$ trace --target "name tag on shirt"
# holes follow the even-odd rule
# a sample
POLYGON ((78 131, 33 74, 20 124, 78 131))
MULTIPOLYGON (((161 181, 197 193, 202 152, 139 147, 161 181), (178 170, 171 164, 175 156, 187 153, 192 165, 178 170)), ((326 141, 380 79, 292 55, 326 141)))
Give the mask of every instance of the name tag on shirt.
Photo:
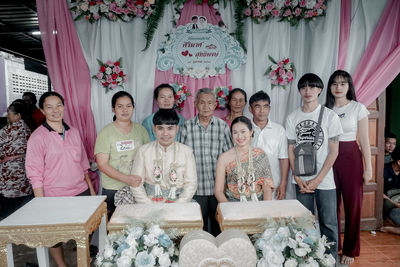
POLYGON ((133 150, 135 148, 133 140, 123 140, 125 141, 120 141, 116 142, 116 147, 118 152, 123 152, 133 150))

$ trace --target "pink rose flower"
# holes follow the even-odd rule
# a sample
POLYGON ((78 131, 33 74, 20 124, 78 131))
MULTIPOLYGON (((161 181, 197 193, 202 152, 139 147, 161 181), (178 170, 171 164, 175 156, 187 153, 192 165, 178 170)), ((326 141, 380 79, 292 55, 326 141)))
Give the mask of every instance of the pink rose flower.
POLYGON ((291 0, 286 0, 285 2, 285 6, 290 6, 291 4, 291 0))
POLYGON ((269 3, 266 5, 266 9, 269 11, 272 11, 274 7, 274 4, 273 3, 269 3))
POLYGON ((123 12, 123 8, 119 7, 118 6, 115 10, 115 13, 120 14, 124 13, 123 12))
POLYGON ((96 72, 96 76, 98 79, 102 79, 104 75, 103 73, 99 72, 97 74, 96 72))
POLYGON ((283 67, 284 63, 285 62, 281 61, 279 63, 278 61, 278 65, 281 69, 283 67))
POLYGON ((248 16, 252 15, 251 14, 251 10, 250 9, 246 9, 245 11, 245 15, 248 16))
POLYGON ((138 9, 137 12, 137 16, 142 17, 144 17, 145 14, 143 10, 142 9, 138 9))
POLYGON ((296 8, 295 13, 296 16, 300 16, 301 12, 301 9, 300 8, 296 8))
POLYGON ((113 13, 110 12, 108 15, 108 16, 110 20, 114 20, 114 16, 115 17, 113 13))
POLYGON ((94 13, 93 16, 94 19, 97 20, 101 17, 100 16, 98 13, 94 13))
POLYGON ((301 8, 302 7, 305 7, 306 3, 306 0, 301 0, 299 4, 301 8))
POLYGON ((109 60, 105 63, 111 67, 114 65, 114 62, 110 60, 109 60))
POLYGON ((280 13, 280 11, 276 9, 273 9, 275 10, 271 10, 273 11, 271 12, 274 17, 278 17, 280 13))
POLYGON ((145 2, 144 5, 145 7, 149 7, 150 5, 150 3, 149 2, 145 2))
POLYGON ((293 79, 293 75, 292 71, 288 71, 286 74, 289 80, 292 79, 293 79))
POLYGON ((111 83, 113 80, 111 75, 107 75, 106 78, 106 82, 111 83))
POLYGON ((287 85, 287 82, 284 80, 283 80, 279 82, 279 84, 285 86, 283 85, 287 85))
POLYGON ((282 67, 279 72, 279 75, 282 76, 285 74, 285 71, 282 67))
POLYGON ((258 17, 261 15, 260 10, 256 9, 254 10, 253 11, 253 16, 258 17))
POLYGON ((307 11, 307 16, 309 17, 313 17, 314 12, 312 10, 308 10, 310 11, 307 11))
POLYGON ((120 68, 118 66, 114 66, 113 71, 117 73, 121 72, 120 71, 120 68))
POLYGON ((291 15, 292 14, 290 9, 288 9, 284 12, 283 16, 285 16, 286 17, 291 15))
POLYGON ((114 2, 112 2, 111 4, 110 2, 109 9, 109 10, 114 11, 116 10, 117 6, 118 5, 114 2))

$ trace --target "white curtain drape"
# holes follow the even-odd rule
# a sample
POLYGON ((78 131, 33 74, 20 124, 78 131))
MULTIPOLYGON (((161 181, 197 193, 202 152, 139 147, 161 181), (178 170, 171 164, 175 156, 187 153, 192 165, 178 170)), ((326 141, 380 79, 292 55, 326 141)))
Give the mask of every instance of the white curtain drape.
MULTIPOLYGON (((302 75, 308 72, 313 72, 320 76, 326 85, 331 73, 336 69, 338 53, 338 43, 340 27, 340 0, 333 0, 328 2, 327 16, 308 23, 301 21, 297 28, 276 20, 255 24, 246 18, 244 31, 247 50, 247 62, 239 69, 231 72, 232 86, 243 88, 247 93, 249 97, 258 90, 264 90, 270 95, 272 108, 270 115, 271 120, 283 124, 288 114, 301 105, 301 100, 297 88, 297 82, 302 75), (269 65, 268 54, 277 60, 288 57, 296 66, 297 74, 292 84, 285 89, 277 88, 271 89, 270 80, 263 74, 269 65)), ((83 20, 75 22, 76 27, 91 74, 95 74, 98 70, 97 58, 103 61, 117 59, 123 56, 123 67, 129 79, 124 89, 133 95, 136 105, 133 121, 140 122, 151 113, 154 84, 154 75, 157 52, 160 43, 165 39, 165 35, 173 29, 172 23, 174 12, 172 4, 168 4, 150 48, 146 51, 142 51, 145 45, 144 33, 145 27, 145 20, 135 19, 131 23, 113 22, 103 19, 93 24, 83 20)), ((352 4, 353 16, 348 56, 346 66, 350 72, 354 71, 373 32, 385 5, 387 1, 361 0, 353 0, 352 4)), ((101 130, 107 123, 111 122, 113 115, 111 111, 111 98, 114 92, 106 93, 97 81, 92 80, 92 105, 97 131, 101 130)), ((220 7, 221 16, 230 31, 235 29, 233 1, 228 1, 228 5, 225 9, 221 0, 220 7)), ((320 103, 325 103, 326 87, 320 97, 320 103)), ((250 115, 246 107, 245 114, 250 115)))

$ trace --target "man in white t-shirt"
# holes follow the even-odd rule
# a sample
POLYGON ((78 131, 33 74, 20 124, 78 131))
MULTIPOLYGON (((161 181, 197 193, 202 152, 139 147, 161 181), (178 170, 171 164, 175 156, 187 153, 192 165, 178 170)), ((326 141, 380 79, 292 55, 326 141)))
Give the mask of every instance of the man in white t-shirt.
POLYGON ((287 148, 287 142, 285 130, 281 125, 271 121, 268 117, 271 108, 270 103, 270 97, 263 91, 259 91, 252 95, 249 101, 249 110, 253 116, 254 139, 253 137, 252 145, 256 147, 262 148, 268 157, 271 168, 272 176, 276 189, 273 193, 273 198, 278 200, 285 199, 286 193, 289 164, 287 148))
MULTIPOLYGON (((329 251, 336 260, 337 258, 338 226, 336 208, 337 203, 335 185, 332 167, 338 154, 339 143, 338 141, 339 137, 343 132, 339 118, 336 113, 325 107, 317 140, 315 146, 317 150, 317 171, 315 175, 307 176, 298 176, 294 175, 294 181, 296 184, 296 198, 307 208, 314 214, 314 200, 316 204, 318 212, 318 217, 321 234, 326 236, 329 242, 334 242, 329 251)), ((323 82, 316 74, 308 73, 301 78, 298 83, 298 89, 301 95, 304 105, 290 114, 287 118, 286 125, 286 132, 288 140, 288 153, 290 165, 293 173, 295 157, 294 151, 295 147, 304 142, 314 142, 314 138, 321 106, 318 102, 318 98, 323 88, 323 82)))

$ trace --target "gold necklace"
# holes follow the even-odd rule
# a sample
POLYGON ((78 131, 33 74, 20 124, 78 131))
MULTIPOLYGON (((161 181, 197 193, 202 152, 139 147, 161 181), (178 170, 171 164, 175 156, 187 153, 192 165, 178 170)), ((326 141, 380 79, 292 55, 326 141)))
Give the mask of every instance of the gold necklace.
POLYGON ((253 165, 252 148, 249 144, 248 160, 249 164, 248 163, 247 174, 247 179, 245 179, 246 175, 245 171, 242 167, 238 150, 237 146, 233 147, 235 148, 236 163, 237 161, 238 176, 237 180, 238 190, 240 197, 240 202, 246 202, 247 200, 246 193, 245 195, 246 189, 246 184, 249 189, 251 196, 251 200, 256 202, 257 201, 258 201, 257 195, 255 189, 255 169, 253 165))
MULTIPOLYGON (((153 175, 155 182, 154 197, 151 199, 156 202, 160 202, 164 201, 163 194, 161 188, 161 183, 163 176, 162 163, 162 159, 160 158, 160 154, 159 150, 162 149, 157 141, 156 158, 154 162, 154 166, 153 175)), ((173 148, 173 161, 170 165, 169 176, 169 181, 171 185, 166 202, 170 203, 176 201, 176 183, 178 178, 176 168, 177 168, 176 159, 176 144, 174 141, 173 148)))

